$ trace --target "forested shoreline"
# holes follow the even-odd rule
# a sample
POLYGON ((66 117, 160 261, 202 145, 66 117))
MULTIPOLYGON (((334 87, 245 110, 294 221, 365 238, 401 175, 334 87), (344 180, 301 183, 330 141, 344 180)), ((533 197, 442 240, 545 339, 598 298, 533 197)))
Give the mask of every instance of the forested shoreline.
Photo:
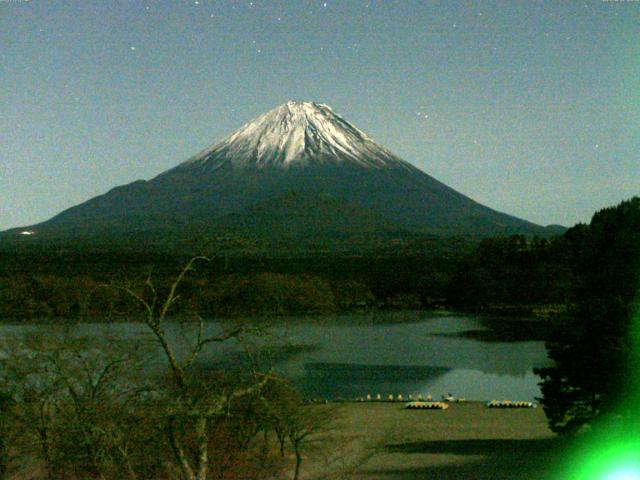
MULTIPOLYGON (((570 234, 550 240, 517 236, 482 239, 442 239, 424 244, 417 243, 396 251, 374 251, 364 254, 308 254, 288 257, 271 255, 267 252, 256 254, 239 253, 222 256, 211 250, 203 254, 208 257, 181 287, 182 301, 173 313, 178 316, 197 311, 205 318, 327 314, 369 311, 383 309, 449 309, 512 316, 535 314, 544 317, 571 303, 570 234)), ((5 268, 0 275, 0 318, 17 322, 43 320, 54 322, 68 319, 98 321, 136 318, 141 308, 118 287, 140 288, 151 273, 161 288, 165 288, 188 257, 186 253, 176 252, 70 248, 53 246, 30 249, 20 245, 0 248, 0 258, 5 268)))
MULTIPOLYGON (((205 318, 325 314, 371 311, 381 309, 434 309, 453 308, 458 310, 485 311, 514 315, 563 303, 567 301, 557 276, 537 263, 533 272, 525 258, 541 248, 538 244, 522 244, 523 239, 495 239, 478 247, 483 258, 465 257, 454 260, 437 261, 418 256, 410 258, 376 258, 366 264, 355 262, 338 270, 330 267, 301 271, 296 264, 304 259, 263 266, 251 270, 221 271, 215 265, 216 261, 204 262, 181 287, 182 301, 173 313, 178 316, 197 311, 205 318), (483 264, 486 249, 512 248, 511 241, 523 249, 511 265, 483 264), (511 274, 520 278, 506 279, 511 274)), ((138 304, 122 293, 121 285, 140 288, 149 274, 153 275, 161 288, 166 288, 176 271, 166 264, 163 269, 151 264, 119 271, 62 271, 53 269, 29 272, 17 271, 0 276, 0 318, 21 321, 74 319, 98 321, 134 317, 141 312, 138 304)))

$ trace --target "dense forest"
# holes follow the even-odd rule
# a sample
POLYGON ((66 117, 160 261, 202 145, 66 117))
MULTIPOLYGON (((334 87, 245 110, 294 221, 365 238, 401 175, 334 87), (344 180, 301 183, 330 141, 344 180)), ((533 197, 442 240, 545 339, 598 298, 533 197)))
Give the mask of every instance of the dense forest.
POLYGON ((237 240, 232 249, 214 242, 198 249, 165 244, 146 245, 143 249, 132 244, 48 243, 6 242, 0 245, 0 318, 15 321, 39 320, 60 321, 67 319, 104 320, 127 319, 141 313, 140 307, 117 287, 143 288, 146 279, 151 274, 162 291, 190 257, 199 254, 208 257, 181 286, 181 301, 174 316, 196 311, 207 318, 259 315, 295 315, 367 311, 377 309, 448 309, 503 315, 535 315, 550 319, 577 302, 579 281, 585 274, 580 267, 587 225, 578 224, 559 236, 548 239, 526 237, 521 235, 480 239, 459 237, 455 238, 417 237, 370 242, 361 250, 345 250, 344 243, 324 241, 323 248, 302 250, 284 245, 268 245, 255 249, 240 248, 237 240))
MULTIPOLYGON (((197 311, 205 317, 221 317, 249 315, 291 315, 356 311, 393 308, 428 309, 434 308, 481 309, 519 306, 529 310, 531 306, 564 302, 562 279, 547 241, 514 237, 481 241, 457 241, 462 248, 448 256, 417 250, 365 255, 325 255, 298 257, 271 257, 267 256, 211 257, 210 261, 201 263, 196 271, 181 287, 182 302, 175 314, 197 311)), ((141 286, 150 273, 162 289, 189 258, 185 255, 138 255, 104 251, 87 254, 80 251, 50 249, 34 254, 28 251, 17 255, 2 251, 5 269, 0 276, 0 317, 15 320, 47 319, 51 321, 73 318, 94 319, 108 315, 111 319, 139 314, 139 307, 115 287, 120 285, 141 286)))
POLYGON ((571 282, 569 235, 549 239, 529 238, 522 236, 488 238, 413 238, 408 241, 397 240, 362 251, 338 251, 332 248, 301 252, 285 247, 256 250, 218 250, 215 245, 195 250, 168 249, 157 245, 142 249, 117 245, 8 243, 0 245, 0 261, 4 267, 0 275, 0 318, 20 321, 41 320, 128 318, 139 313, 139 306, 115 287, 119 285, 141 286, 150 274, 162 289, 191 256, 201 254, 208 258, 181 287, 182 301, 176 315, 197 311, 205 317, 232 317, 248 315, 293 315, 391 309, 423 309, 446 308, 506 314, 528 314, 565 305, 569 300, 567 287, 571 282))
POLYGON ((448 284, 461 258, 473 251, 478 241, 470 239, 426 239, 415 243, 392 245, 365 253, 325 251, 290 254, 286 256, 278 252, 291 249, 272 249, 255 252, 220 252, 214 247, 193 251, 166 251, 162 248, 128 249, 111 246, 38 245, 8 244, 0 246, 0 261, 5 267, 0 276, 0 317, 13 320, 82 318, 95 319, 106 314, 112 318, 132 316, 139 312, 139 307, 114 286, 125 285, 141 287, 151 274, 161 289, 166 287, 192 255, 201 254, 207 257, 181 286, 182 301, 175 315, 196 311, 206 317, 221 317, 251 315, 277 315, 327 313, 384 308, 427 308, 443 305, 448 284))

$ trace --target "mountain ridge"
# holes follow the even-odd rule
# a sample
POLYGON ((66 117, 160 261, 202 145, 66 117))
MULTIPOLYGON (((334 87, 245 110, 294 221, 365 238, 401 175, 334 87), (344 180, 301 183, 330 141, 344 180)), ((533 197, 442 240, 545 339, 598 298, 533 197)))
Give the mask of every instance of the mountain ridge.
POLYGON ((227 137, 181 163, 149 180, 141 180, 113 188, 108 192, 68 209, 40 224, 23 228, 40 235, 74 236, 107 235, 112 232, 174 232, 193 224, 215 231, 223 230, 230 235, 252 236, 251 224, 269 226, 274 236, 305 236, 310 229, 317 235, 336 235, 337 225, 347 233, 353 230, 370 232, 372 236, 379 229, 442 235, 477 235, 482 236, 518 234, 547 236, 558 232, 484 206, 441 182, 377 144, 364 133, 324 104, 290 101, 271 110, 247 123, 227 137), (306 201, 273 204, 291 192, 302 194, 306 201), (326 219, 326 228, 316 219, 326 219), (259 206, 271 205, 273 212, 259 206), (370 229, 365 223, 368 217, 371 221, 370 229))

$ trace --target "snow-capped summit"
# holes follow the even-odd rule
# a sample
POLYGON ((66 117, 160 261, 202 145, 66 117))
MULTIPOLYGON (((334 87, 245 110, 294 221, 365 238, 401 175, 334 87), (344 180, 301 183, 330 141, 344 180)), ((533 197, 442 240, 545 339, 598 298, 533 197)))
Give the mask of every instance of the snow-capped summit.
POLYGON ((323 242, 328 239, 349 237, 386 239, 390 234, 481 235, 500 235, 518 233, 546 235, 547 231, 538 225, 495 211, 474 201, 392 154, 324 104, 290 101, 254 119, 219 143, 149 180, 140 180, 120 186, 69 209, 37 226, 23 227, 14 233, 34 231, 41 240, 48 235, 71 236, 115 235, 118 239, 130 236, 149 238, 165 235, 171 239, 188 238, 195 229, 230 238, 302 239, 323 242))
POLYGON ((215 170, 226 164, 235 168, 272 167, 285 169, 313 164, 341 164, 346 163, 376 169, 392 166, 410 166, 408 164, 371 140, 367 135, 336 113, 327 105, 319 103, 288 101, 249 122, 219 143, 201 152, 180 166, 200 166, 207 170, 215 170))

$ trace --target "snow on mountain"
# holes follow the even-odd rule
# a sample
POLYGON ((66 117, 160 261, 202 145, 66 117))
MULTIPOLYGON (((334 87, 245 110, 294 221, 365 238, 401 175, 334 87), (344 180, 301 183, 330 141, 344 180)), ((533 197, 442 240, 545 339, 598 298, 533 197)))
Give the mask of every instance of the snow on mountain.
POLYGON ((328 105, 315 103, 290 101, 254 119, 217 144, 199 153, 182 164, 178 168, 198 166, 206 170, 215 170, 226 164, 238 168, 256 168, 274 167, 284 169, 312 164, 349 163, 362 167, 379 169, 393 166, 408 168, 414 168, 371 140, 367 135, 335 113, 328 105))
POLYGON ((350 234, 386 236, 389 231, 426 233, 440 235, 490 235, 519 233, 543 235, 547 233, 542 227, 483 206, 395 156, 323 104, 290 101, 251 121, 219 143, 153 178, 119 186, 104 194, 77 205, 34 227, 24 227, 15 233, 36 231, 40 239, 46 234, 63 236, 88 235, 169 235, 179 238, 192 228, 209 228, 211 232, 233 237, 278 237, 341 236, 350 234))

